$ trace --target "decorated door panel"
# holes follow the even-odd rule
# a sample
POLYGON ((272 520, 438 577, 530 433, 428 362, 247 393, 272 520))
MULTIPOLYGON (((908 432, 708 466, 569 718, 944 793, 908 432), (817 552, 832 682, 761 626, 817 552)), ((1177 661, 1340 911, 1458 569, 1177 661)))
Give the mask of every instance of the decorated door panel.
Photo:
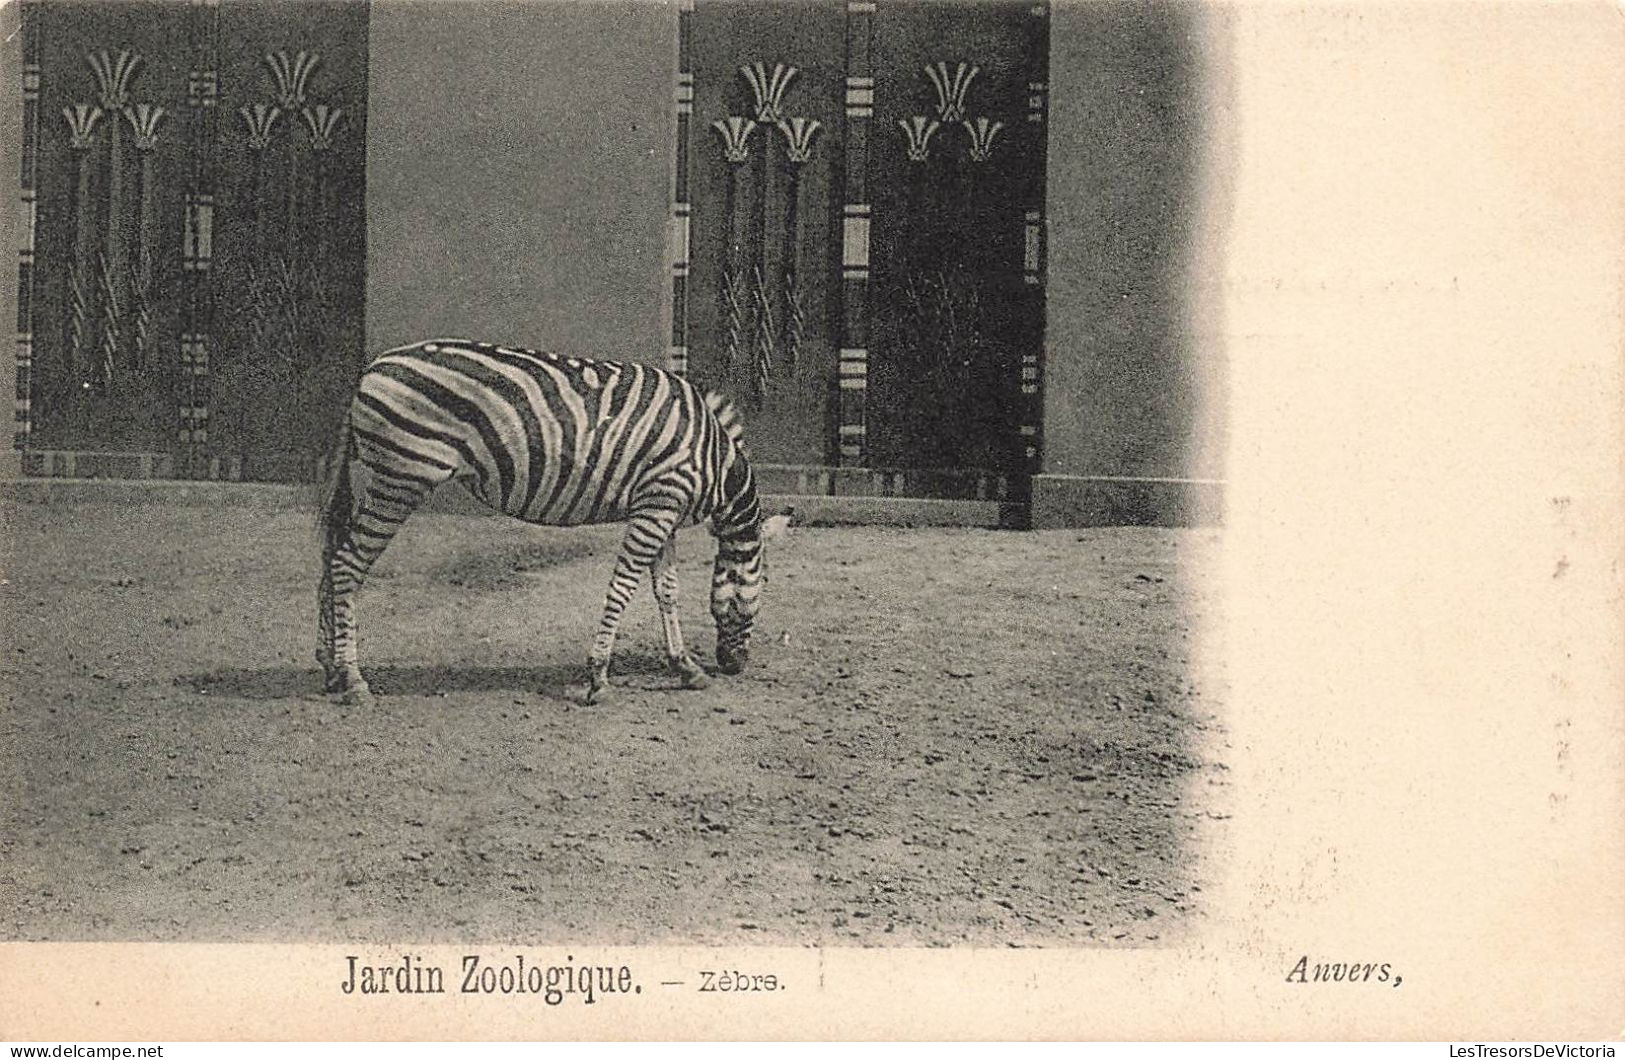
POLYGON ((1030 2, 882 0, 779 5, 701 1, 681 18, 673 360, 702 382, 723 386, 754 404, 753 449, 767 462, 903 471, 920 492, 950 492, 955 478, 1018 478, 1036 469, 1043 306, 1042 244, 1047 6, 1030 2))
POLYGON ((877 466, 1018 471, 1024 464, 1022 369, 1041 344, 1042 301, 1024 269, 1028 213, 1043 203, 1043 126, 1026 120, 1033 72, 1042 68, 1043 23, 1030 3, 881 3, 875 16, 876 119, 881 142, 870 162, 874 200, 872 299, 888 311, 875 317, 869 393, 869 456, 877 466))
POLYGON ((687 180, 693 195, 690 218, 690 274, 694 285, 687 308, 687 369, 696 380, 725 390, 746 404, 752 421, 773 427, 753 432, 752 446, 759 459, 789 463, 824 463, 831 421, 827 398, 835 383, 839 275, 829 253, 830 234, 838 216, 844 23, 841 6, 829 3, 797 7, 790 18, 779 5, 747 1, 705 4, 691 22, 693 109, 699 120, 689 127, 687 180))
POLYGON ((350 3, 78 2, 31 0, 22 6, 24 98, 22 189, 26 229, 19 280, 17 445, 32 473, 140 473, 283 479, 303 476, 319 450, 362 357, 366 6, 350 3), (117 458, 140 453, 140 471, 117 458))

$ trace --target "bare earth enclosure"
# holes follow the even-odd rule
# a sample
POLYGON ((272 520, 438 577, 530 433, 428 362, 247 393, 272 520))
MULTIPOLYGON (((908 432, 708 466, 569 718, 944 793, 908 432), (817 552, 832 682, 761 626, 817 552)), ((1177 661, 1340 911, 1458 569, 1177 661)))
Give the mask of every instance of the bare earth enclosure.
MULTIPOLYGON (((614 696, 588 707, 576 695, 621 528, 537 529, 503 518, 419 513, 384 556, 360 596, 362 658, 380 698, 371 708, 343 707, 324 698, 313 657, 316 545, 310 512, 25 503, 6 507, 0 822, 0 933, 10 939, 212 941, 465 941, 837 945, 1160 945, 1198 930, 1221 854, 1226 805, 1222 689, 1198 681, 1196 631, 1216 616, 1201 575, 1217 557, 1217 532, 1131 529, 1035 532, 800 527, 770 551, 768 592, 747 672, 686 692, 664 673, 658 619, 646 588, 629 611, 616 656, 614 696)), ((700 530, 679 536, 685 635, 707 663, 714 636, 705 602, 713 542, 700 530)))

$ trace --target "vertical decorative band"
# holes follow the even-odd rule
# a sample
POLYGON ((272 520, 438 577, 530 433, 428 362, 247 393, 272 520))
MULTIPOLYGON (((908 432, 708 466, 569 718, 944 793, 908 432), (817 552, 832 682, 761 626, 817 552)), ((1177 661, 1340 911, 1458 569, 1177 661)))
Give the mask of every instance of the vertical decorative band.
MULTIPOLYGON (((181 372, 190 385, 186 389, 194 394, 207 394, 209 373, 208 336, 197 333, 183 333, 180 338, 180 358, 181 372)), ((180 438, 184 444, 201 445, 207 443, 209 411, 207 405, 195 399, 189 400, 183 399, 180 411, 180 438)))
POLYGON ((690 269, 690 239, 692 206, 685 202, 674 202, 670 222, 668 237, 672 250, 672 275, 676 278, 688 277, 690 269))
POLYGON ((870 256, 870 232, 871 208, 868 204, 854 203, 843 207, 843 241, 842 260, 843 278, 850 280, 867 280, 869 276, 870 256))
POLYGON ((13 448, 20 450, 28 448, 32 427, 33 315, 36 235, 37 165, 39 138, 38 121, 41 81, 38 0, 25 0, 19 8, 22 59, 21 74, 22 106, 18 257, 13 448))
POLYGON ((183 266, 187 271, 206 272, 210 267, 212 256, 212 237, 214 198, 211 193, 197 192, 188 194, 186 201, 184 241, 183 246, 183 266))
POLYGON ((693 111, 694 85, 692 73, 680 71, 677 76, 676 85, 674 94, 676 113, 680 116, 692 115, 693 111))
POLYGON ((874 102, 874 81, 873 77, 851 76, 846 79, 846 112, 849 117, 860 118, 872 118, 874 102))
POLYGON ((15 431, 14 447, 20 450, 27 447, 31 417, 31 386, 33 345, 31 332, 19 331, 17 335, 16 354, 15 431))
POLYGON ((1041 209, 1028 209, 1025 214, 1024 227, 1024 254, 1023 258, 1024 282, 1029 285, 1038 285, 1043 282, 1042 271, 1042 237, 1043 215, 1041 209))
POLYGON ((193 68, 189 73, 188 96, 189 104, 196 107, 212 107, 216 105, 218 94, 217 75, 215 71, 193 68))
POLYGON ((1043 81, 1033 81, 1028 83, 1028 112, 1027 119, 1029 123, 1040 124, 1045 123, 1045 98, 1047 91, 1047 83, 1043 81))
POLYGON ((211 269, 215 191, 213 161, 218 119, 219 0, 192 0, 189 39, 191 58, 188 80, 188 103, 194 114, 187 124, 187 166, 183 239, 183 270, 179 344, 180 382, 177 394, 179 448, 187 477, 204 477, 209 463, 207 450, 211 392, 208 354, 214 330, 211 269))
POLYGON ((1034 395, 1038 393, 1039 371, 1039 355, 1035 353, 1024 353, 1021 359, 1021 389, 1023 394, 1034 395))
POLYGON ((21 263, 32 267, 35 250, 37 213, 36 206, 36 193, 34 188, 25 186, 21 188, 20 203, 19 230, 21 236, 19 251, 21 263))
POLYGON ((867 390, 867 366, 868 350, 863 348, 842 348, 839 355, 839 385, 842 390, 867 390))
POLYGON ((868 189, 869 142, 875 103, 875 86, 872 49, 876 4, 871 0, 846 0, 846 45, 844 143, 844 193, 842 215, 842 314, 838 377, 837 463, 841 466, 864 466, 868 463, 867 427, 867 390, 869 331, 871 198, 868 189))
POLYGON ((1032 130, 1033 153, 1024 179, 1023 254, 1024 291, 1029 302, 1026 307, 1032 329, 1022 351, 1019 384, 1020 425, 1016 441, 1019 464, 1028 475, 1042 471, 1043 362, 1046 355, 1045 332, 1046 298, 1046 188, 1047 144, 1046 111, 1050 41, 1049 1, 1039 0, 1030 9, 1027 93, 1027 121, 1032 130))
POLYGON ((689 141, 694 105, 694 78, 691 67, 693 0, 680 0, 677 16, 678 50, 673 99, 675 115, 674 177, 670 226, 668 236, 671 270, 670 304, 671 338, 667 353, 668 369, 679 374, 686 374, 688 367, 688 292, 691 257, 691 226, 692 208, 689 189, 689 141))

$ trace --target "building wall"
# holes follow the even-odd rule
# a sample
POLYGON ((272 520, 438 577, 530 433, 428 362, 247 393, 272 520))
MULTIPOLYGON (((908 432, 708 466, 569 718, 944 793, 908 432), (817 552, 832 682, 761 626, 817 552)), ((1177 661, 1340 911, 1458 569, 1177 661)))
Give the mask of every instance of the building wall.
POLYGON ((0 248, 4 248, 3 268, 0 272, 0 317, 8 340, 0 349, 0 413, 6 419, 6 427, 0 434, 0 478, 14 476, 18 471, 21 461, 12 446, 11 418, 16 381, 15 348, 13 344, 17 314, 17 252, 22 236, 18 206, 19 186, 18 160, 21 153, 21 43, 16 31, 19 23, 18 4, 0 4, 0 166, 0 195, 4 195, 4 204, 0 211, 0 248))
MULTIPOLYGON (((373 349, 432 335, 467 334, 659 361, 664 345, 664 222, 671 166, 670 78, 675 52, 675 12, 665 4, 472 2, 459 4, 380 3, 373 10, 368 338, 373 349)), ((1221 322, 1215 309, 1218 246, 1223 233, 1228 115, 1225 17, 1200 5, 1060 1, 1052 12, 1044 471, 1059 476, 1218 477, 1223 450, 1221 322)))
POLYGON ((456 335, 657 362, 664 358, 665 234, 673 136, 671 89, 675 58, 675 9, 670 5, 628 2, 476 0, 454 2, 380 2, 372 6, 370 122, 368 128, 369 247, 367 333, 373 350, 424 338, 456 335))
POLYGON ((1214 477, 1220 472, 1223 451, 1222 324, 1216 309, 1231 153, 1228 52, 1229 32, 1224 13, 1192 3, 1061 2, 1054 5, 1051 46, 1051 117, 1048 166, 1048 287, 1044 418, 1046 474, 1081 476, 1214 477))
MULTIPOLYGON (((461 334, 659 362, 666 346, 666 229, 673 135, 670 94, 675 52, 675 5, 612 1, 390 0, 372 5, 367 175, 369 214, 367 344, 372 350, 431 336, 461 334)), ((1224 234, 1226 161, 1233 153, 1226 16, 1200 5, 1059 1, 1052 16, 1044 471, 1057 476, 1217 477, 1223 454, 1222 323, 1215 308, 1218 247, 1224 234)), ((0 137, 15 138, 18 108, 14 40, 0 88, 0 137)), ((11 388, 12 358, 0 356, 0 382, 11 388)), ((11 312, 16 296, 7 283, 3 306, 11 312)), ((16 210, 0 211, 9 234, 16 210)))

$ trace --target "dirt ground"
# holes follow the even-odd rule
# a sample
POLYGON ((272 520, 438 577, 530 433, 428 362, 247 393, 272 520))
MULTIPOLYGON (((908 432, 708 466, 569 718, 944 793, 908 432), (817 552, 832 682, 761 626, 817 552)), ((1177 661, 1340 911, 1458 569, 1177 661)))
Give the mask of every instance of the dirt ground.
MULTIPOLYGON (((1218 864, 1226 805, 1222 689, 1199 686, 1191 667, 1196 628, 1216 607, 1193 576, 1218 557, 1214 532, 1131 529, 1042 533, 801 527, 770 554, 770 582, 748 672, 684 692, 664 673, 658 620, 646 589, 630 608, 617 654, 615 695, 591 707, 574 699, 620 530, 531 528, 507 519, 418 514, 385 556, 361 597, 362 659, 380 696, 371 708, 343 707, 322 697, 314 657, 315 544, 309 512, 16 505, 4 509, 0 655, 0 935, 13 939, 213 941, 467 941, 836 945, 1160 945, 1198 926, 1218 864)), ((712 542, 699 530, 681 537, 685 631, 708 664, 714 637, 705 603, 712 542)))

